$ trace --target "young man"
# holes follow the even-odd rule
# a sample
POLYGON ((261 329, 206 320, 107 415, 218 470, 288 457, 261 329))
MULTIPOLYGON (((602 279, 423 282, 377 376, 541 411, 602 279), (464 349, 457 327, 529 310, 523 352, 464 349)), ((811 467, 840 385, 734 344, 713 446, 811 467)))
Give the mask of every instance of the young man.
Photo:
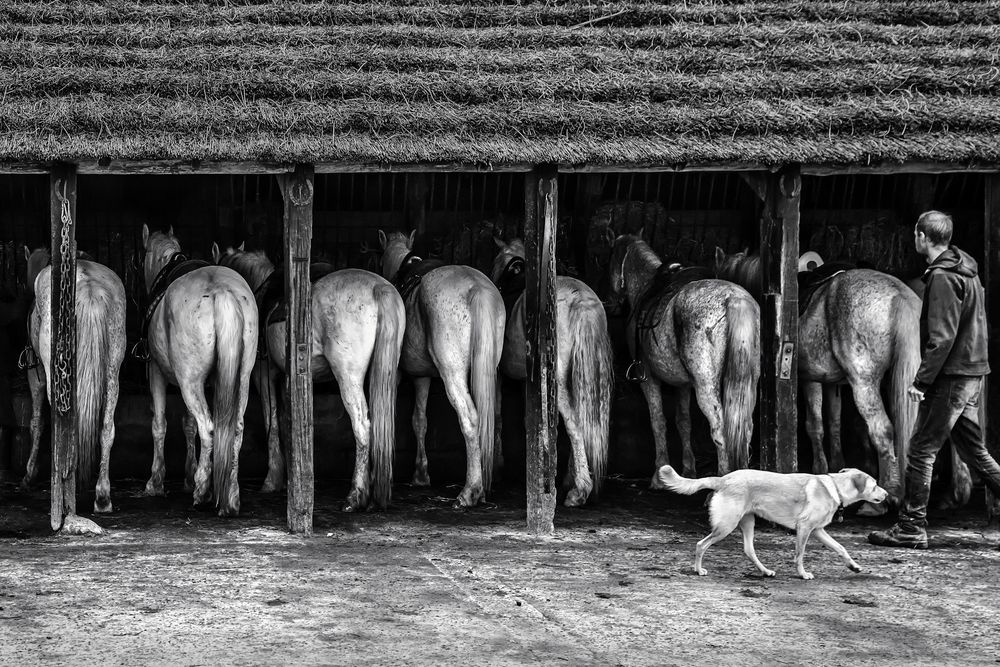
POLYGON ((989 373, 984 289, 978 277, 978 263, 967 254, 951 244, 953 225, 950 215, 929 210, 919 217, 914 230, 915 250, 925 256, 929 266, 923 276, 925 290, 920 321, 921 329, 922 361, 913 384, 908 390, 909 398, 920 403, 916 425, 910 443, 905 492, 897 524, 888 530, 872 532, 867 539, 874 545, 923 549, 927 548, 926 519, 933 465, 938 452, 949 437, 961 458, 976 471, 994 494, 1000 495, 1000 467, 986 449, 984 433, 979 423, 978 412, 983 377, 989 373))

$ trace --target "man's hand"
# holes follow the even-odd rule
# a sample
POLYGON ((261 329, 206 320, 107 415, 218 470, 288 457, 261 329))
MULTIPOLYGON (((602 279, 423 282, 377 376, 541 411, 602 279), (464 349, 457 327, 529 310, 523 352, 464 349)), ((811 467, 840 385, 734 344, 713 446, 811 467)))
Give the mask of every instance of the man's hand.
POLYGON ((923 401, 925 396, 924 392, 918 389, 914 386, 910 386, 907 391, 908 396, 910 400, 915 402, 919 402, 923 401))

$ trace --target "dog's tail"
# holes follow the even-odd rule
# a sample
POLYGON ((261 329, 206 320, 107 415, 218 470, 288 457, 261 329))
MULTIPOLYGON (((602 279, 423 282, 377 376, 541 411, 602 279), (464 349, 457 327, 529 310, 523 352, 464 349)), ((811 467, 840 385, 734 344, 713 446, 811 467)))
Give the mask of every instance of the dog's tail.
POLYGON ((692 479, 686 478, 680 475, 669 465, 664 465, 659 469, 658 474, 659 480, 667 489, 680 494, 690 495, 705 489, 718 490, 721 486, 722 477, 708 477, 696 479, 692 479))

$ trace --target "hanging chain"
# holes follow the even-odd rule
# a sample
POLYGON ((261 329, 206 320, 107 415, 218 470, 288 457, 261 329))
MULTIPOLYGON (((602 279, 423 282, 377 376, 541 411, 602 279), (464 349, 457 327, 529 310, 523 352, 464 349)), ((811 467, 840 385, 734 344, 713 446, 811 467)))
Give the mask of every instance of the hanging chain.
POLYGON ((62 329, 56 332, 56 347, 53 384, 54 402, 57 410, 62 414, 67 414, 72 407, 71 376, 71 348, 76 339, 76 325, 71 301, 75 296, 75 271, 68 270, 68 261, 76 256, 71 232, 73 223, 70 202, 67 196, 67 183, 61 180, 62 193, 59 192, 60 182, 56 183, 56 195, 61 203, 60 265, 61 269, 58 290, 58 311, 62 329))

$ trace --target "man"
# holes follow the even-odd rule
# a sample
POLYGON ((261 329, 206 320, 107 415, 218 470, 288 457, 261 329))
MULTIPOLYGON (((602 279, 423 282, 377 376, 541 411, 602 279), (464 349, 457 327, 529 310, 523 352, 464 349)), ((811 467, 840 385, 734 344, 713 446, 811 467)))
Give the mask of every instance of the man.
POLYGON ((967 254, 951 244, 953 225, 950 215, 936 211, 927 211, 919 217, 914 230, 916 251, 925 257, 929 265, 922 278, 925 290, 920 321, 921 329, 922 361, 913 384, 908 390, 909 398, 920 403, 916 425, 910 443, 905 492, 897 524, 888 530, 872 532, 868 539, 874 545, 923 549, 927 548, 926 519, 932 471, 936 455, 950 435, 957 453, 979 475, 994 494, 1000 495, 1000 466, 988 453, 978 415, 982 378, 989 373, 984 289, 978 277, 978 263, 967 254))

